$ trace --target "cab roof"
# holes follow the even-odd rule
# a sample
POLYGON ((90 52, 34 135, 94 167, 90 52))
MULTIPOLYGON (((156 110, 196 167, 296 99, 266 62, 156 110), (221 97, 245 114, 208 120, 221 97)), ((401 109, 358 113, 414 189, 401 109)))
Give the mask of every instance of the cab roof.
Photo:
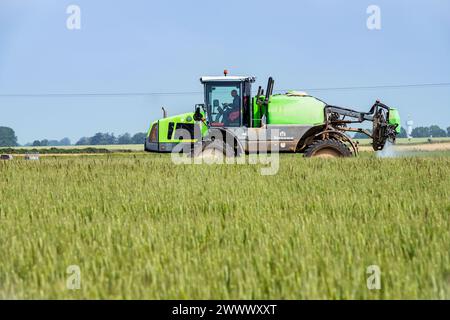
POLYGON ((252 83, 255 82, 256 78, 255 77, 243 76, 204 76, 200 78, 200 82, 202 83, 213 82, 233 82, 240 81, 242 82, 247 81, 252 83))

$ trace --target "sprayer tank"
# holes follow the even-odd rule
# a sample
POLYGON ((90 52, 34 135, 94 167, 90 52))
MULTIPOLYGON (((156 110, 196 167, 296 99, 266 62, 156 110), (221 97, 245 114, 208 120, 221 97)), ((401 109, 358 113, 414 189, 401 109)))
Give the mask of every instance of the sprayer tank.
POLYGON ((312 96, 298 96, 286 94, 287 95, 275 95, 271 97, 267 114, 267 124, 286 124, 316 125, 324 123, 324 111, 325 103, 312 96))

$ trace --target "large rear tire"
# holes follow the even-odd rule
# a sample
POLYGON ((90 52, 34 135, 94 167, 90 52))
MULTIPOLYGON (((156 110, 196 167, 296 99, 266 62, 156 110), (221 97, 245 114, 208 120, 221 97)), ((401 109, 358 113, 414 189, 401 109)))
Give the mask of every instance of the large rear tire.
POLYGON ((346 157, 351 157, 352 153, 348 146, 342 142, 338 140, 332 139, 328 139, 324 140, 319 140, 314 142, 305 149, 304 156, 307 157, 329 158, 346 157))

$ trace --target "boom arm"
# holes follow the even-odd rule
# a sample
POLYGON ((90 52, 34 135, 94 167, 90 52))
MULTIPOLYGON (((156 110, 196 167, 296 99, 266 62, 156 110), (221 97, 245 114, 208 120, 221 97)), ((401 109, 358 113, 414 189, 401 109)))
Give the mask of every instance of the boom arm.
POLYGON ((361 132, 372 138, 372 146, 375 151, 382 150, 388 139, 391 141, 395 141, 397 130, 399 123, 391 123, 389 118, 391 109, 387 106, 379 101, 376 101, 369 112, 361 112, 346 108, 328 105, 325 108, 326 130, 333 130, 353 132, 361 132), (370 121, 373 123, 372 132, 359 128, 353 128, 346 126, 349 124, 365 122, 363 121, 370 121))

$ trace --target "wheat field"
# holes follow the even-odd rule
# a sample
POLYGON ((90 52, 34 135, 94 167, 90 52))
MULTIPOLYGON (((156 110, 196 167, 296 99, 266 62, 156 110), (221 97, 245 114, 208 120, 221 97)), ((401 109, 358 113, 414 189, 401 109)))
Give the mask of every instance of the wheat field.
POLYGON ((141 154, 65 157, 46 157, 33 163, 19 159, 0 162, 0 299, 7 299, 347 299, 450 299, 450 156, 441 153, 433 157, 422 156, 393 159, 378 159, 372 156, 337 160, 306 159, 298 155, 281 155, 280 171, 275 176, 261 176, 258 165, 174 165, 168 155, 141 154), (380 266, 381 274, 381 290, 369 290, 367 286, 367 268, 372 265, 380 266), (68 267, 74 265, 80 269, 80 289, 68 289, 68 267))

